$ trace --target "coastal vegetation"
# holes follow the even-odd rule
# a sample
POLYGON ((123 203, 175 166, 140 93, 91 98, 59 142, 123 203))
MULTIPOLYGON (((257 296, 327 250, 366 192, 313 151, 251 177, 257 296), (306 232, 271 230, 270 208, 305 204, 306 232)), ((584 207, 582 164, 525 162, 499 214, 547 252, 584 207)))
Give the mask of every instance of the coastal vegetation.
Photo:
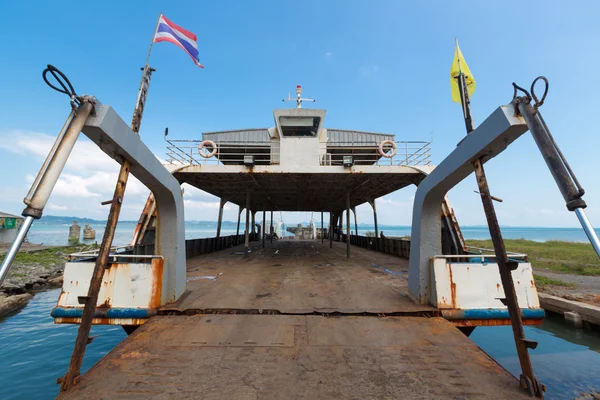
MULTIPOLYGON (((522 239, 505 239, 505 244, 507 251, 517 253, 524 253, 528 255, 530 261, 534 268, 539 270, 544 269, 567 274, 600 276, 600 262, 590 243, 580 243, 560 241, 555 241, 539 242, 522 239)), ((467 240, 467 245, 470 247, 493 249, 492 240, 467 240)))

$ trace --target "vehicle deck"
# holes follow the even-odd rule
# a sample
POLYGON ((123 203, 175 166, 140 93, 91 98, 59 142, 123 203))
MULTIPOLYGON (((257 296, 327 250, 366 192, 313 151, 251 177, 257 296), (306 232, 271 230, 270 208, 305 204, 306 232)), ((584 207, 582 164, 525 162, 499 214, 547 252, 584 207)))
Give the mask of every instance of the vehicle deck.
POLYGON ((329 313, 397 313, 423 315, 434 315, 435 310, 431 307, 414 303, 408 296, 408 260, 352 246, 352 257, 347 259, 345 244, 335 242, 331 250, 328 242, 289 240, 278 240, 271 245, 268 241, 264 250, 259 242, 254 242, 249 256, 245 258, 243 246, 233 248, 188 259, 187 292, 178 303, 162 309, 188 313, 197 313, 202 310, 251 310, 274 311, 287 314, 329 313), (213 281, 205 277, 217 277, 213 281))
POLYGON ((80 398, 101 399, 115 398, 198 399, 373 399, 489 398, 502 399, 527 398, 519 389, 515 379, 449 322, 435 315, 433 308, 413 303, 407 295, 407 261, 402 259, 352 246, 352 258, 346 259, 344 244, 336 243, 330 250, 328 242, 280 240, 262 249, 256 241, 249 256, 244 258, 242 246, 189 259, 187 293, 178 303, 164 308, 163 315, 152 317, 82 377, 79 384, 59 397, 66 399, 80 398))

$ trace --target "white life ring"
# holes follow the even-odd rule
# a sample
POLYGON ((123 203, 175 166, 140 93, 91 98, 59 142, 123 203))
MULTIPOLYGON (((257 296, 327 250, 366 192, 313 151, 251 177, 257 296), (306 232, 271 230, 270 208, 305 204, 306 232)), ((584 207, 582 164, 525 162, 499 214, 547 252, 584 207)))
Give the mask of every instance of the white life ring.
POLYGON ((206 158, 210 158, 214 156, 217 152, 217 146, 214 141, 208 140, 203 140, 199 145, 199 153, 201 157, 206 158), (207 154, 202 151, 203 149, 208 147, 212 147, 212 151, 207 154))
POLYGON ((379 144, 378 149, 379 154, 383 157, 387 158, 391 158, 396 155, 397 151, 397 147, 394 141, 390 140, 384 140, 379 144), (390 153, 386 153, 383 149, 385 145, 388 145, 392 147, 392 151, 390 153))

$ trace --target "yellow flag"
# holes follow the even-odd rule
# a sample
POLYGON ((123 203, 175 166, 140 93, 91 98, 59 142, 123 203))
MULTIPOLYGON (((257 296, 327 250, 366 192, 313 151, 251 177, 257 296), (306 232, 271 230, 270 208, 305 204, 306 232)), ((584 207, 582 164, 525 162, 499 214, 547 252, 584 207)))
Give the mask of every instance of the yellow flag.
POLYGON ((452 98, 453 102, 461 103, 461 97, 457 79, 461 71, 465 76, 465 80, 466 82, 468 95, 471 97, 475 91, 476 85, 474 78, 467 64, 457 43, 453 62, 451 68, 450 75, 450 79, 452 98))

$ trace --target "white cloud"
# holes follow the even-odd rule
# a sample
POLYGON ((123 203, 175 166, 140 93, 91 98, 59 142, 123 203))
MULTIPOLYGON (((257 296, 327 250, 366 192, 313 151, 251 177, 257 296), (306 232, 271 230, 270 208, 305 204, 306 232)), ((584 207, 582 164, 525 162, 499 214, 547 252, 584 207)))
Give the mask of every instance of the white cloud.
MULTIPOLYGON (((47 207, 47 211, 52 211, 58 214, 72 214, 78 213, 82 216, 99 216, 106 217, 108 209, 99 203, 112 198, 120 165, 103 152, 93 143, 82 135, 77 141, 54 189, 47 207)), ((6 203, 21 200, 33 181, 38 168, 43 162, 55 141, 55 137, 37 132, 9 131, 0 134, 0 149, 28 157, 29 170, 24 170, 22 189, 12 191, 2 199, 6 203)), ((137 219, 143 207, 149 191, 138 179, 130 174, 124 200, 128 205, 123 208, 122 219, 137 219)))
POLYGON ((333 56, 333 53, 331 51, 327 51, 324 55, 324 56, 326 60, 330 60, 333 56))

